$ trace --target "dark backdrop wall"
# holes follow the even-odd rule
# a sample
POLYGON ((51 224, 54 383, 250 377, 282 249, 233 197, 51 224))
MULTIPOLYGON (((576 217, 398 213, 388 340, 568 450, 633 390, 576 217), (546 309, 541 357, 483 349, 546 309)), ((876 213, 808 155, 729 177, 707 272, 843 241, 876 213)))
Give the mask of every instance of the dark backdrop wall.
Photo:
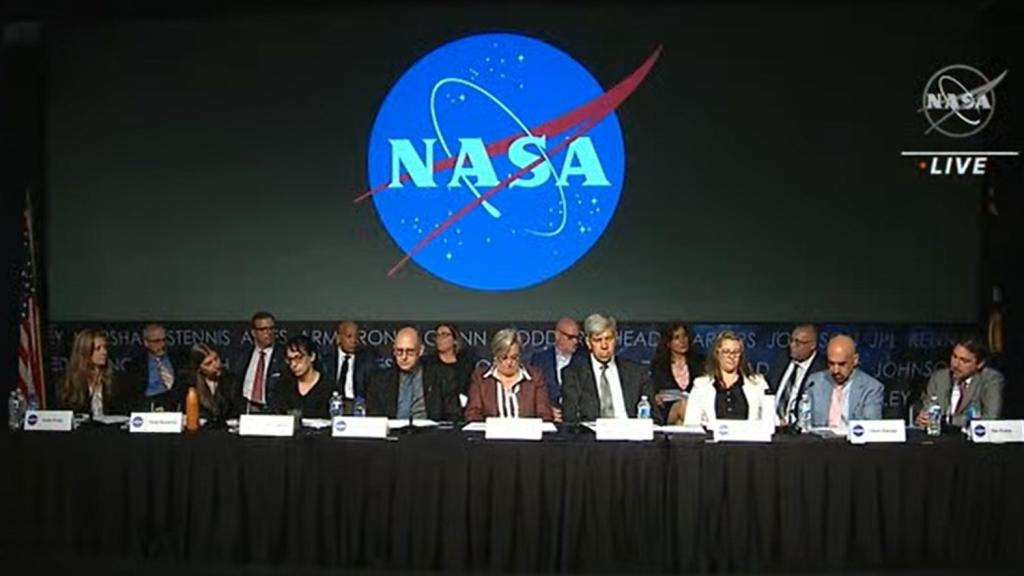
MULTIPOLYGON (((985 290, 979 289, 981 179, 930 177, 898 153, 949 145, 917 113, 924 84, 938 68, 963 61, 996 74, 1008 66, 989 44, 990 15, 975 6, 944 6, 942 18, 923 17, 921 6, 859 5, 543 5, 365 5, 346 10, 259 13, 234 17, 62 22, 47 29, 49 92, 47 126, 50 319, 55 320, 218 320, 247 318, 255 309, 268 308, 287 320, 318 320, 352 316, 371 319, 542 320, 603 310, 634 320, 748 321, 974 322, 985 290), (574 56, 607 89, 634 69, 659 45, 664 51, 647 80, 617 112, 627 150, 626 180, 617 213, 598 245, 563 275, 522 291, 485 293, 449 286, 412 264, 387 279, 386 272, 403 254, 383 230, 370 203, 352 204, 352 197, 368 188, 366 151, 370 127, 385 94, 406 69, 429 51, 459 37, 490 31, 516 32, 541 39, 574 56)), ((1010 82, 999 88, 999 106, 1013 102, 1010 82)))

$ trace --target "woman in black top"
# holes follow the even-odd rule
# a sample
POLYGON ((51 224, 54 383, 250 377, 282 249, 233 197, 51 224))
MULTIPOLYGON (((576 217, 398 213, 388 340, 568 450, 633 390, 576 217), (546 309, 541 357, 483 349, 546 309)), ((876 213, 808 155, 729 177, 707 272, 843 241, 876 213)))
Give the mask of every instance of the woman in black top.
POLYGON ((690 331, 687 325, 679 320, 670 323, 660 332, 660 338, 651 367, 652 384, 655 391, 654 403, 660 417, 658 421, 664 421, 676 402, 684 402, 680 410, 685 409, 685 400, 668 400, 666 392, 688 394, 694 379, 702 374, 704 359, 691 339, 690 331))
POLYGON ((445 375, 443 380, 454 383, 454 387, 460 394, 468 396, 469 386, 476 363, 474 357, 466 350, 462 349, 459 330, 452 323, 439 323, 434 330, 434 353, 424 358, 423 363, 436 366, 445 375))
POLYGON ((284 376, 272 394, 271 404, 274 411, 279 414, 289 414, 298 411, 305 418, 320 418, 325 419, 329 417, 329 404, 332 393, 337 388, 329 377, 319 370, 319 363, 315 345, 309 337, 300 334, 289 339, 285 346, 285 356, 290 372, 284 376))
POLYGON ((217 425, 238 417, 242 406, 241 388, 237 379, 231 374, 224 371, 218 351, 203 343, 198 343, 191 348, 190 355, 193 367, 193 381, 198 395, 200 406, 200 417, 206 420, 209 425, 217 425))

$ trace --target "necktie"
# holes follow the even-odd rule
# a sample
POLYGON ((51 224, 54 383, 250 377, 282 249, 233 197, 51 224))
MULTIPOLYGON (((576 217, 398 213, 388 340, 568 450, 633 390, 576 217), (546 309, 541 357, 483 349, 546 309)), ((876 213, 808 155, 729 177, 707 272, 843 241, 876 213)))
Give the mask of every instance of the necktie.
POLYGON ((264 404, 264 390, 265 368, 265 351, 261 350, 260 352, 252 387, 252 395, 251 400, 255 403, 260 404, 264 404))
POLYGON ((960 408, 964 405, 965 397, 965 382, 958 382, 955 387, 955 393, 952 400, 949 411, 950 415, 956 414, 960 408))
POLYGON ((340 387, 347 398, 351 398, 353 396, 346 387, 346 381, 349 368, 349 362, 350 356, 344 353, 339 367, 337 381, 339 387, 340 387))
POLYGON ((405 373, 400 373, 400 380, 398 404, 396 414, 397 419, 405 419, 410 418, 413 406, 413 375, 405 373))
POLYGON ((836 428, 841 427, 842 419, 843 387, 837 386, 833 386, 832 394, 828 418, 828 426, 831 428, 836 428))
POLYGON ((612 399, 611 387, 607 375, 608 364, 603 362, 600 371, 600 418, 615 418, 614 405, 612 399))
POLYGON ((798 393, 797 386, 797 381, 798 365, 793 361, 791 371, 788 379, 783 385, 782 392, 777 410, 779 417, 785 422, 790 423, 791 412, 789 404, 791 399, 798 393))
POLYGON ((173 375, 163 358, 157 358, 157 361, 159 369, 159 373, 162 383, 168 389, 172 388, 174 380, 173 375))

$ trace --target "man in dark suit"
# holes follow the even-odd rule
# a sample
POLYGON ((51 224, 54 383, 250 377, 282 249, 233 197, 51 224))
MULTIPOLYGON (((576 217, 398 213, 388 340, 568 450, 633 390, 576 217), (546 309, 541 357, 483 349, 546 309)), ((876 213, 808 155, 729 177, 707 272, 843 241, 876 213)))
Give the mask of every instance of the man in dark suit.
POLYGON ((168 353, 166 331, 160 324, 149 324, 143 328, 143 344, 146 352, 131 359, 126 365, 121 377, 123 383, 120 387, 124 392, 128 410, 141 411, 180 411, 184 409, 183 402, 189 383, 187 362, 183 358, 175 357, 168 353))
POLYGON ((643 365, 628 360, 615 357, 616 335, 616 319, 592 313, 584 322, 587 346, 590 352, 586 357, 574 361, 562 371, 563 387, 563 415, 565 422, 570 423, 595 420, 599 418, 635 418, 637 405, 641 396, 647 396, 648 400, 652 399, 653 393, 649 372, 643 365))
POLYGON ((770 390, 776 394, 777 425, 784 426, 795 424, 797 416, 797 405, 800 397, 804 394, 809 374, 827 369, 826 357, 818 351, 818 331, 814 324, 801 324, 793 328, 790 335, 788 353, 781 353, 774 359, 769 368, 767 379, 770 390))
POLYGON ((231 360, 231 369, 242 384, 242 395, 246 401, 241 413, 268 411, 274 389, 286 372, 284 346, 276 344, 276 320, 270 312, 261 311, 252 316, 250 324, 250 334, 252 338, 252 344, 245 347, 239 355, 231 360))
POLYGON ((532 354, 530 365, 537 368, 542 372, 546 386, 550 405, 556 422, 562 422, 561 402, 562 398, 562 370, 567 366, 578 356, 585 359, 586 355, 585 348, 579 347, 580 337, 580 330, 577 322, 573 318, 564 317, 557 322, 555 328, 555 342, 553 347, 532 354))
POLYGON ((377 356, 373 349, 359 345, 359 327, 355 322, 346 320, 339 323, 336 329, 336 343, 323 352, 322 368, 338 385, 343 397, 345 415, 350 415, 356 398, 365 398, 367 378, 377 368, 377 356))
POLYGON ((949 368, 934 371, 931 375, 922 399, 922 408, 916 419, 918 426, 925 426, 928 420, 927 411, 933 395, 942 410, 942 417, 955 426, 964 426, 968 410, 973 410, 973 419, 998 419, 1001 415, 1005 382, 1004 376, 998 371, 986 365, 988 354, 987 348, 980 339, 966 338, 956 343, 951 352, 949 368))
POLYGON ((393 346, 394 366, 372 373, 366 386, 366 407, 368 416, 383 416, 393 419, 428 419, 436 421, 458 421, 463 418, 458 397, 460 387, 450 372, 438 370, 435 365, 425 365, 419 361, 424 350, 418 331, 412 327, 404 327, 397 332, 393 346))

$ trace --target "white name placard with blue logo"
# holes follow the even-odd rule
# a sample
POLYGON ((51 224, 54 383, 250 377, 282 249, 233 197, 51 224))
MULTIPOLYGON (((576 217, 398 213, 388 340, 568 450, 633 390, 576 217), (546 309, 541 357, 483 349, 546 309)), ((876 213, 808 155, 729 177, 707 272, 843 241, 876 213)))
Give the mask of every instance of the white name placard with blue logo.
POLYGON ((851 444, 884 443, 906 443, 906 425, 903 419, 892 419, 890 420, 855 420, 849 422, 847 438, 851 444))
POLYGON ((293 436, 297 417, 289 415, 242 414, 239 419, 239 436, 259 436, 288 437, 293 436))
POLYGON ((61 431, 65 432, 73 430, 73 411, 28 410, 25 415, 24 422, 24 430, 29 431, 61 431))
POLYGON ((339 437, 362 438, 371 438, 386 439, 389 432, 389 425, 388 418, 384 417, 334 417, 332 421, 332 437, 339 437))
POLYGON ((1024 442, 1024 420, 974 420, 971 424, 970 437, 973 442, 980 443, 1001 443, 1024 442))
POLYGON ((183 429, 183 414, 179 412, 134 412, 130 415, 129 422, 129 431, 132 433, 153 433, 176 434, 181 433, 183 429))
POLYGON ((774 431, 771 420, 766 421, 758 420, 717 420, 712 424, 713 442, 771 442, 774 431))
POLYGON ((543 431, 543 421, 539 418, 500 418, 488 417, 485 422, 485 439, 524 440, 538 441, 542 439, 543 431))
POLYGON ((602 418, 596 420, 594 428, 596 439, 600 441, 648 441, 654 439, 654 425, 652 419, 630 419, 602 418))

